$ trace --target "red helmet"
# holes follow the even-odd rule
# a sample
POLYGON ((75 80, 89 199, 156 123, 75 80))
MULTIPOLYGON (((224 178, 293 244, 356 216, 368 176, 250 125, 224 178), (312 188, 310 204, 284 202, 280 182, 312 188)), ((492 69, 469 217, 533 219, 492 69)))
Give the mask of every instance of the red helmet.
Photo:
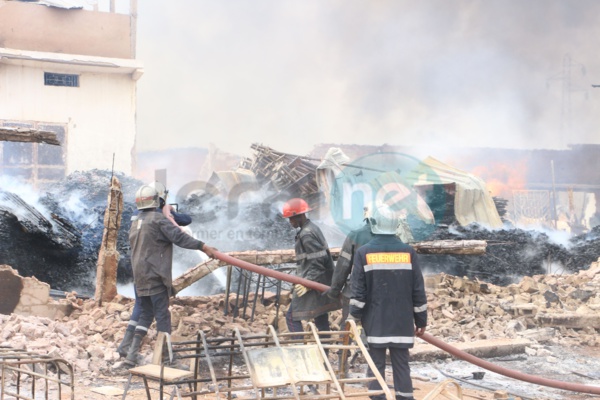
POLYGON ((308 212, 310 209, 306 201, 300 198, 293 198, 285 203, 283 206, 283 217, 288 218, 308 212))

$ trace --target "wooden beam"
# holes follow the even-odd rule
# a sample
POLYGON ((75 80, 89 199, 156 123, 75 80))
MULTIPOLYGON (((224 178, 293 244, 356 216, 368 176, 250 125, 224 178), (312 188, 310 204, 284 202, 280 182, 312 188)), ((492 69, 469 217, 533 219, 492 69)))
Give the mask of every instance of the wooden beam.
POLYGON ((46 131, 28 128, 0 127, 0 141, 19 142, 42 143, 61 146, 61 144, 57 138, 55 132, 46 131))
MULTIPOLYGON (((441 240, 439 241, 421 242, 412 244, 416 251, 423 254, 460 254, 464 255, 485 254, 487 242, 482 240, 462 240, 458 241, 450 240, 441 240)), ((258 251, 250 251, 232 252, 224 253, 230 256, 257 265, 273 265, 291 263, 295 263, 295 252, 292 248, 282 250, 258 251)), ((176 293, 177 293, 219 268, 228 265, 219 260, 208 260, 189 269, 173 281, 173 287, 176 293)), ((331 248, 330 252, 334 260, 338 258, 341 251, 341 248, 331 248)))

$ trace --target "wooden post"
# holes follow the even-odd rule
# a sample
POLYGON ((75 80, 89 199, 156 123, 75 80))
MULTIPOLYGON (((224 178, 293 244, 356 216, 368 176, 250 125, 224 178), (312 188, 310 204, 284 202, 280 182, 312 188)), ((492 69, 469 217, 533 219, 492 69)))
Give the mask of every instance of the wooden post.
POLYGON ((101 245, 98 257, 95 298, 100 306, 104 301, 111 302, 117 294, 116 279, 117 281, 117 269, 120 256, 117 250, 117 241, 118 233, 121 223, 123 204, 123 198, 121 189, 121 185, 117 177, 113 176, 111 184, 110 192, 108 196, 108 204, 105 212, 104 221, 104 230, 101 245))

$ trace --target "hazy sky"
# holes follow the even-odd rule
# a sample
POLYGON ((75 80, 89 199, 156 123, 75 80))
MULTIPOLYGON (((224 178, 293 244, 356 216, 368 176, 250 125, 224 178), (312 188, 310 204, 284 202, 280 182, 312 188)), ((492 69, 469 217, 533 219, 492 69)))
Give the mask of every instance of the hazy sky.
POLYGON ((251 155, 250 144, 256 141, 279 150, 300 154, 308 153, 317 143, 387 144, 527 148, 563 148, 570 143, 600 143, 600 88, 594 90, 590 84, 600 84, 600 0, 390 0, 288 1, 182 0, 174 1, 140 0, 139 6, 137 58, 144 63, 145 73, 138 82, 138 151, 185 147, 206 147, 212 142, 220 149, 243 155, 251 155))

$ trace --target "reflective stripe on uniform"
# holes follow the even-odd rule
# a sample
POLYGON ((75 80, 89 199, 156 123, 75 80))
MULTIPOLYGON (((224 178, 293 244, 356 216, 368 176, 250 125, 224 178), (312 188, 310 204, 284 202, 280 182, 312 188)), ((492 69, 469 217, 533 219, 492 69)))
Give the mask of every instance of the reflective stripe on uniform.
POLYGON ((385 336, 381 337, 369 336, 367 338, 367 342, 376 344, 397 343, 403 343, 407 344, 414 343, 414 336, 385 336))
POLYGON ((321 250, 321 251, 310 253, 303 253, 296 256, 296 260, 299 261, 300 261, 306 258, 307 259, 313 259, 324 256, 327 254, 326 250, 321 250))
POLYGON ((368 272, 376 270, 412 270, 412 264, 410 263, 399 263, 391 264, 385 263, 387 264, 375 264, 365 265, 364 268, 365 272, 368 272))
POLYGON ((343 251, 340 253, 340 257, 347 259, 349 261, 351 260, 352 256, 350 253, 343 251))
POLYGON ((404 392, 396 391, 395 394, 397 396, 407 397, 409 398, 413 397, 413 392, 404 392))
POLYGON ((354 306, 358 308, 364 308, 365 304, 364 302, 361 302, 355 299, 351 299, 349 303, 349 305, 354 306))
POLYGON ((139 331, 148 332, 148 328, 140 325, 137 325, 135 329, 135 331, 139 331))
POLYGON ((427 304, 425 304, 423 305, 418 307, 414 307, 413 309, 415 313, 422 312, 427 310, 427 304))

